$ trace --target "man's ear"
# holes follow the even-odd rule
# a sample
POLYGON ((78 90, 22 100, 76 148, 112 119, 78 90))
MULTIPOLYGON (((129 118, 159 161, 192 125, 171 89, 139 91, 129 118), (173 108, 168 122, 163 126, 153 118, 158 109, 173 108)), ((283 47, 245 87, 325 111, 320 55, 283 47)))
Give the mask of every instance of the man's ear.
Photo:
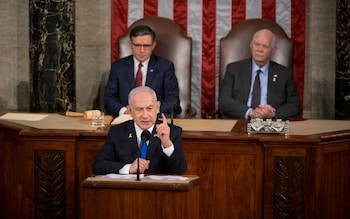
POLYGON ((153 41, 152 46, 152 52, 155 48, 157 43, 155 42, 157 41, 153 41))
POLYGON ((273 55, 276 51, 276 47, 277 46, 273 47, 272 53, 273 55))
POLYGON ((161 106, 160 100, 159 102, 158 100, 156 105, 158 113, 160 112, 160 104, 161 106))

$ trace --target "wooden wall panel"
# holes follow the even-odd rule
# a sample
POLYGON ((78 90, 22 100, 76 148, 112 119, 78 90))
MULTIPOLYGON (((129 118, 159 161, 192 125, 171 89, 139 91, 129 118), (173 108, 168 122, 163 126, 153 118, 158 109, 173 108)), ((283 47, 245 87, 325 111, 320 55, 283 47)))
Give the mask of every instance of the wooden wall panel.
POLYGON ((200 176, 202 180, 200 187, 200 212, 208 218, 261 218, 262 206, 262 173, 263 169, 262 160, 262 148, 252 142, 240 141, 235 141, 231 139, 221 140, 192 140, 184 138, 184 150, 189 164, 186 174, 194 174, 200 176))
MULTIPOLYGON (((231 132, 206 132, 188 131, 183 133, 183 147, 189 164, 185 175, 198 175, 202 180, 198 187, 200 208, 200 218, 319 218, 334 218, 347 219, 350 209, 350 134, 349 130, 309 135, 248 135, 235 129, 231 132)), ((108 128, 101 132, 88 131, 42 130, 0 121, 0 167, 3 171, 0 180, 0 211, 1 218, 13 219, 22 218, 27 219, 49 217, 54 212, 60 218, 84 218, 77 210, 81 207, 81 184, 84 179, 92 175, 92 164, 108 133, 108 128), (58 206, 46 206, 52 199, 58 206)), ((239 130, 245 130, 241 126, 239 130)))

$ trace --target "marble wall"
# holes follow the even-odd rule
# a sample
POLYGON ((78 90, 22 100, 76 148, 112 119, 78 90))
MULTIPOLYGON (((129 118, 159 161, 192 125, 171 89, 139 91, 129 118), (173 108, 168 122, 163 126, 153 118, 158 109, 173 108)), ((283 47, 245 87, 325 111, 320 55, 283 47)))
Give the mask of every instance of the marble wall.
POLYGON ((65 1, 51 1, 31 0, 29 3, 29 11, 30 17, 29 21, 30 43, 30 100, 30 112, 64 112, 68 110, 75 111, 75 43, 75 19, 74 12, 75 6, 73 0, 65 1))
MULTIPOLYGON (((303 118, 334 118, 335 86, 335 41, 336 1, 320 0, 307 0, 306 23, 306 55, 305 78, 304 111, 303 118)), ((93 108, 95 104, 100 82, 105 73, 109 71, 111 58, 111 8, 112 1, 94 0, 75 0, 75 71, 76 111, 82 111, 93 108)), ((30 109, 29 92, 30 74, 29 47, 29 2, 24 0, 15 1, 0 1, 0 8, 0 53, 0 72, 1 76, 0 91, 0 112, 16 110, 24 111, 30 109)))

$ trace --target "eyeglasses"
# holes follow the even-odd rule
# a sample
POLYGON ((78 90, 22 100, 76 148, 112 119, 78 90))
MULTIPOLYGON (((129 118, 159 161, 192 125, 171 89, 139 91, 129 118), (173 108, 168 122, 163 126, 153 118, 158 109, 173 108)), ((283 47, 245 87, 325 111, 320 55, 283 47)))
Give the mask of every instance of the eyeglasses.
POLYGON ((143 47, 146 51, 146 49, 150 49, 151 48, 153 44, 138 44, 132 43, 132 45, 137 49, 139 50, 143 47))

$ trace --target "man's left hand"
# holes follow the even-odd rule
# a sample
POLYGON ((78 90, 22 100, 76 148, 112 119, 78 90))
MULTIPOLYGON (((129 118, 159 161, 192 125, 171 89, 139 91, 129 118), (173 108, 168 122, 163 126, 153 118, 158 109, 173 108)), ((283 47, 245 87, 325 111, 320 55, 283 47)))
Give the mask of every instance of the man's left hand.
POLYGON ((158 137, 161 140, 162 144, 165 148, 169 147, 173 144, 172 143, 170 139, 170 127, 168 125, 166 116, 162 113, 162 123, 156 125, 156 129, 158 137))

